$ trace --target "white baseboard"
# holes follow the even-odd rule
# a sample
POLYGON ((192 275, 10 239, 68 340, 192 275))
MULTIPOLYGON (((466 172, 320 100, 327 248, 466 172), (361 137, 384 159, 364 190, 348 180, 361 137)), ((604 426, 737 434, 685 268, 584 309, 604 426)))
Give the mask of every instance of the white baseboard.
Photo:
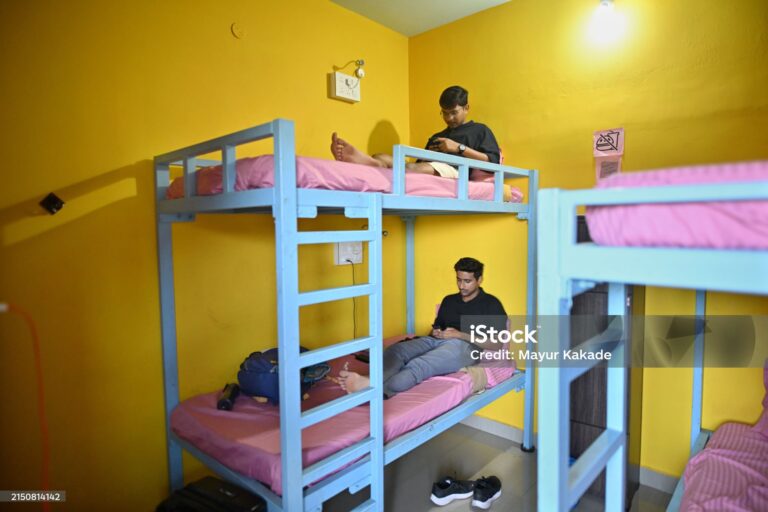
POLYGON ((669 494, 673 493, 677 484, 679 479, 668 475, 651 470, 647 468, 641 467, 640 470, 640 482, 641 484, 669 494))
MULTIPOLYGON (((523 431, 515 427, 493 420, 476 415, 472 415, 461 421, 462 424, 519 444, 523 443, 523 431)), ((534 443, 537 441, 534 436, 534 443)))

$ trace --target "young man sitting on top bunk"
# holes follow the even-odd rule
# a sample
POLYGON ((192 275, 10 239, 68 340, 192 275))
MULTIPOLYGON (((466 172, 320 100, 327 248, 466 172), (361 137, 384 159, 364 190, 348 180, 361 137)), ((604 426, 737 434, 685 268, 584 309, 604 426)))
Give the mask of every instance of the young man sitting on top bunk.
MULTIPOLYGON (((426 144, 426 149, 492 163, 500 163, 500 150, 493 134, 486 125, 466 120, 469 109, 467 90, 459 86, 451 86, 442 93, 439 100, 442 118, 448 127, 432 136, 426 144)), ((391 155, 381 154, 367 155, 333 133, 332 138, 331 151, 336 160, 378 167, 393 168, 393 159, 391 155)), ((406 164, 406 171, 440 176, 448 178, 458 178, 459 174, 456 168, 446 163, 418 161, 406 164)))
MULTIPOLYGON (((503 305, 495 296, 485 293, 481 287, 484 264, 473 258, 466 257, 460 259, 454 266, 459 293, 446 296, 442 301, 430 335, 400 342, 388 347, 383 353, 383 381, 385 398, 389 398, 418 384, 429 377, 453 373, 479 362, 479 358, 472 356, 483 350, 482 344, 473 346, 470 334, 460 331, 462 317, 484 317, 482 320, 498 330, 505 330, 507 318, 503 305)), ((346 370, 339 373, 339 382, 342 388, 350 393, 369 387, 370 377, 346 370)))

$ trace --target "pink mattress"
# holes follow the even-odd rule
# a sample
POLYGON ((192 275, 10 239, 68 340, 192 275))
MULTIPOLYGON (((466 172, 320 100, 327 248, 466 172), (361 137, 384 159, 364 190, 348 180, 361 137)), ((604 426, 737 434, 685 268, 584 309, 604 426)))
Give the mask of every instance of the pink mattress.
MULTIPOLYGON (((172 413, 171 426, 174 433, 238 473, 260 481, 280 495, 282 491, 280 449, 279 408, 273 405, 259 403, 247 397, 239 397, 232 412, 216 410, 217 392, 194 396, 182 402, 172 413)), ((384 401, 384 435, 387 442, 421 425, 455 407, 472 393, 472 380, 465 372, 429 378, 412 389, 384 401)), ((304 468, 365 438, 369 432, 369 405, 363 405, 303 430, 302 439, 304 468)), ((341 396, 345 393, 333 382, 324 379, 310 390, 310 397, 301 404, 303 411, 341 396)), ((492 364, 485 368, 489 388, 511 377, 516 372, 514 362, 505 364, 492 364)), ((349 356, 331 361, 332 375, 337 375, 347 360, 351 371, 368 373, 368 366, 349 356)))
POLYGON ((720 427, 711 437, 705 449, 690 460, 684 474, 684 493, 681 503, 680 511, 768 511, 768 360, 766 360, 763 373, 764 386, 766 391, 762 404, 763 412, 759 421, 752 427, 743 424, 727 423, 720 427))
POLYGON ((730 511, 751 512, 768 510, 768 438, 748 425, 732 423, 726 423, 713 434, 706 448, 690 460, 684 474, 684 491, 680 511, 730 511))
MULTIPOLYGON (((298 156, 296 160, 297 166, 297 185, 301 188, 371 192, 392 192, 392 170, 376 168, 364 165, 298 156)), ((257 157, 237 160, 235 191, 258 188, 270 188, 274 186, 274 155, 265 155, 257 157)), ((409 172, 406 176, 406 194, 411 195, 453 198, 457 197, 457 180, 409 172)), ((197 187, 197 195, 214 195, 222 192, 222 166, 217 166, 198 170, 197 187)), ((494 192, 493 183, 478 181, 469 181, 469 198, 480 200, 493 200, 494 192)), ((166 193, 168 200, 184 197, 183 177, 172 181, 166 193)), ((522 191, 514 187, 505 186, 505 201, 520 202, 523 197, 522 191)))
MULTIPOLYGON (((587 207, 587 220, 591 237, 597 244, 617 246, 652 246, 736 249, 768 249, 768 201, 734 201, 724 202, 665 204, 647 204, 591 207, 587 207)), ((598 188, 621 187, 650 187, 657 186, 768 181, 768 161, 685 167, 657 171, 624 173, 613 175, 599 182, 598 188)))

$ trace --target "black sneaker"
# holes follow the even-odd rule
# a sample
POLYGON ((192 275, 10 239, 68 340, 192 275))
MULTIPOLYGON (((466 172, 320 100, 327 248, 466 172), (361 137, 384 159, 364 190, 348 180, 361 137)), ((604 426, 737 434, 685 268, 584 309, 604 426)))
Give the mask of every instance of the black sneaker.
POLYGON ((472 506, 484 509, 490 508, 491 504, 501 496, 501 481, 495 476, 491 476, 489 477, 482 477, 475 482, 473 495, 472 506))
POLYGON ((433 484, 430 498, 432 502, 439 506, 443 506, 448 504, 457 499, 466 499, 472 497, 475 482, 471 481, 466 481, 456 480, 450 477, 446 477, 441 480, 433 484))

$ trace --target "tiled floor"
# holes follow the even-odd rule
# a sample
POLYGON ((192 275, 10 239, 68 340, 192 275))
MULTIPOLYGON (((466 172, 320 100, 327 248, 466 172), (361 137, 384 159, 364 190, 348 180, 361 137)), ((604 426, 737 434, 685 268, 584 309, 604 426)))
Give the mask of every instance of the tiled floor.
MULTIPOLYGON (((446 512, 465 511, 470 509, 471 500, 460 500, 443 507, 437 507, 430 502, 429 497, 432 483, 445 475, 451 475, 463 479, 475 479, 481 476, 496 475, 502 480, 502 496, 494 502, 490 510, 507 512, 516 511, 536 511, 536 465, 535 454, 526 454, 519 449, 519 445, 493 435, 459 424, 432 440, 387 466, 385 473, 385 503, 387 512, 446 512)), ((642 486, 632 501, 631 512, 663 512, 671 495, 642 486)), ((367 498, 365 490, 356 495, 342 494, 326 503, 324 512, 346 512, 367 498)), ((575 510, 579 512, 594 512, 603 510, 602 501, 585 495, 575 510)))

